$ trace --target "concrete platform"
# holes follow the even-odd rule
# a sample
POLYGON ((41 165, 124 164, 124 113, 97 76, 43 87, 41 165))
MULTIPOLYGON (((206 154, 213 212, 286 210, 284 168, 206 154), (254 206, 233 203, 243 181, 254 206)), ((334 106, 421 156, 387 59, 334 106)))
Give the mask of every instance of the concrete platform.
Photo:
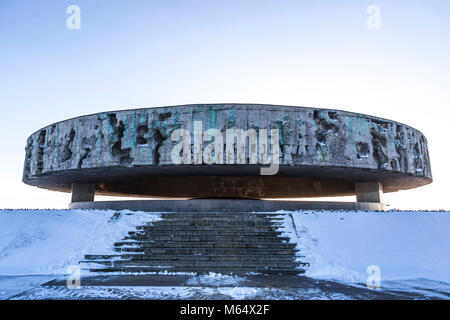
POLYGON ((297 210, 346 210, 350 211, 355 210, 371 211, 378 210, 385 210, 385 204, 372 202, 331 202, 309 201, 281 201, 263 200, 241 199, 191 199, 187 200, 140 200, 118 201, 95 201, 70 203, 69 208, 74 209, 116 210, 124 210, 154 212, 171 212, 175 213, 188 212, 274 212, 280 210, 294 211, 297 210))

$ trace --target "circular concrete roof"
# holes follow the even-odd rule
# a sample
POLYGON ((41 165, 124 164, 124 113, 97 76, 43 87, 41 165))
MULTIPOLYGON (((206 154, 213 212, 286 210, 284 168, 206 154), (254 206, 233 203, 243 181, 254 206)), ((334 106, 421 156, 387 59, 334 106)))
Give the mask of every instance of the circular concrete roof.
POLYGON ((346 195, 354 194, 354 182, 381 181, 386 192, 408 189, 431 183, 432 177, 426 139, 421 132, 404 124, 366 115, 336 110, 270 105, 240 104, 202 104, 148 108, 107 112, 83 116, 55 123, 32 134, 27 141, 23 180, 27 184, 52 190, 70 192, 72 183, 94 183, 98 194, 165 197, 209 197, 277 198, 346 195), (261 168, 270 166, 264 160, 264 150, 269 157, 279 148, 279 170, 273 175, 261 175, 261 168), (254 145, 251 140, 227 139, 227 131, 237 134, 255 135, 254 145), (183 162, 177 165, 173 154, 182 156, 187 149, 183 162), (215 156, 215 164, 205 164, 208 155, 215 156), (183 141, 177 132, 188 132, 183 141))

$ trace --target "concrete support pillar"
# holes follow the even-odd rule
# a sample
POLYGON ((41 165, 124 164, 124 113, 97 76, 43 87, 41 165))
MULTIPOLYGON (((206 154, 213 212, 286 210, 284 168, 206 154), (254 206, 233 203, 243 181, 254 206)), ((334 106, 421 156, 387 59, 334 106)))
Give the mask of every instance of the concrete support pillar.
POLYGON ((76 183, 72 184, 72 198, 71 203, 78 202, 83 202, 94 201, 95 193, 95 184, 81 184, 76 183))
POLYGON ((357 202, 368 202, 383 203, 383 188, 382 183, 378 182, 356 182, 355 184, 355 188, 357 200, 357 202))

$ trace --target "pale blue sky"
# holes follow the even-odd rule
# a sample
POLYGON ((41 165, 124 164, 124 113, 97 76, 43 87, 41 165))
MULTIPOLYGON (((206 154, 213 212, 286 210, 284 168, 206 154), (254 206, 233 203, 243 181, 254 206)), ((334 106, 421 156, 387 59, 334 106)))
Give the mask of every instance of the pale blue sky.
POLYGON ((386 199, 394 208, 450 208, 446 198, 449 178, 450 60, 450 1, 362 1, 243 1, 140 1, 56 0, 48 1, 0 0, 0 72, 1 162, 0 207, 65 207, 71 196, 26 186, 21 181, 25 142, 29 134, 53 122, 80 115, 109 110, 191 103, 238 102, 283 104, 341 109, 369 114, 403 122, 422 131, 428 138, 434 183, 423 188, 386 195, 386 199), (66 8, 73 3, 81 8, 81 30, 66 29, 66 8), (381 11, 381 30, 369 30, 366 25, 368 5, 378 5, 381 11))

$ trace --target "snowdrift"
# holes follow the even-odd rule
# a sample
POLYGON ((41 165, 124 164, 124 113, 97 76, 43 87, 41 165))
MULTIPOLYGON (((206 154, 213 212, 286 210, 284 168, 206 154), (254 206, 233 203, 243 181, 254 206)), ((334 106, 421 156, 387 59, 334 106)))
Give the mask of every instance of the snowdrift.
POLYGON ((66 274, 68 265, 77 265, 87 253, 100 254, 111 254, 114 242, 119 241, 138 225, 158 220, 160 215, 146 213, 121 211, 119 215, 112 211, 51 210, 6 210, 0 212, 0 275, 47 274, 66 274))
POLYGON ((302 211, 300 212, 278 212, 284 214, 284 224, 285 234, 298 244, 299 254, 306 257, 298 259, 311 263, 305 275, 312 277, 345 281, 366 283, 368 277, 367 268, 373 264, 380 268, 382 280, 392 280, 424 278, 450 283, 450 212, 326 212, 302 211))

